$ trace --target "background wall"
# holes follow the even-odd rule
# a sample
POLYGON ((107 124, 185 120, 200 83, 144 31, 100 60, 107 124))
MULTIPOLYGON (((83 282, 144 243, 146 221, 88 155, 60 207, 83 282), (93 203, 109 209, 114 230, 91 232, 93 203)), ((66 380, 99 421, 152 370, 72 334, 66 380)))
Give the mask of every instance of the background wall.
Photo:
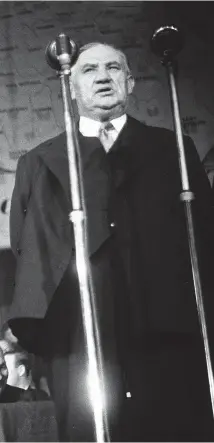
MULTIPOLYGON (((80 1, 0 1, 0 247, 3 251, 0 255, 0 291, 2 282, 9 282, 4 272, 12 273, 13 262, 5 259, 5 248, 9 248, 9 204, 5 204, 10 198, 14 184, 16 166, 18 157, 49 137, 53 137, 63 130, 62 108, 60 83, 53 70, 47 64, 45 58, 45 48, 62 30, 79 45, 96 40, 114 44, 124 50, 130 61, 136 81, 135 91, 130 101, 129 111, 132 115, 148 124, 172 128, 172 122, 165 71, 159 60, 150 50, 150 38, 156 28, 165 24, 174 24, 182 28, 186 41, 184 49, 178 56, 179 66, 179 79, 178 84, 183 128, 194 140, 201 159, 214 144, 214 89, 213 85, 214 73, 213 17, 214 7, 213 2, 139 1, 130 2, 80 1)), ((7 294, 8 303, 10 298, 7 294)))
POLYGON ((214 57, 212 31, 213 2, 168 2, 138 1, 132 2, 48 1, 1 1, 0 6, 0 248, 9 247, 9 206, 5 205, 5 200, 10 199, 13 187, 17 160, 20 155, 46 139, 54 136, 63 130, 62 105, 59 79, 45 61, 45 48, 62 30, 80 45, 95 40, 112 43, 124 50, 129 58, 136 80, 136 87, 130 102, 130 114, 149 124, 167 127, 172 127, 171 114, 168 95, 168 88, 164 69, 159 60, 150 50, 150 38, 155 29, 164 24, 174 24, 180 26, 186 38, 185 47, 178 57, 179 63, 179 94, 184 131, 192 136, 202 159, 214 143, 214 90, 213 86, 214 70, 214 57))

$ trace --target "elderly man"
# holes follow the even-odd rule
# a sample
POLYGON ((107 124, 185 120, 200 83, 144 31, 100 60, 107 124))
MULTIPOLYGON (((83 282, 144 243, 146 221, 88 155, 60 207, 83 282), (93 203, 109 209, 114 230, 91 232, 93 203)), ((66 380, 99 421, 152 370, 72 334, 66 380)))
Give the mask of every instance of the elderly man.
MULTIPOLYGON (((134 82, 124 54, 110 45, 93 43, 82 47, 77 61, 72 70, 72 94, 77 103, 79 114, 79 140, 86 204, 89 257, 97 301, 107 389, 107 400, 111 437, 112 441, 205 441, 213 439, 213 421, 203 346, 197 315, 183 208, 179 200, 181 188, 174 133, 164 129, 148 127, 127 115, 128 96, 132 93, 134 82)), ((40 327, 33 340, 36 351, 44 355, 49 362, 51 387, 58 416, 60 439, 64 441, 94 441, 90 406, 86 391, 85 353, 79 293, 75 269, 75 253, 73 231, 67 216, 71 209, 66 138, 64 133, 34 149, 19 159, 11 210, 11 244, 17 259, 16 283, 10 318, 32 317, 45 320, 38 322, 40 327)), ((213 219, 209 184, 191 140, 187 138, 185 142, 191 187, 196 196, 194 211, 204 295, 211 345, 213 350, 213 323, 209 317, 213 315, 213 278, 212 274, 213 246, 213 219)))

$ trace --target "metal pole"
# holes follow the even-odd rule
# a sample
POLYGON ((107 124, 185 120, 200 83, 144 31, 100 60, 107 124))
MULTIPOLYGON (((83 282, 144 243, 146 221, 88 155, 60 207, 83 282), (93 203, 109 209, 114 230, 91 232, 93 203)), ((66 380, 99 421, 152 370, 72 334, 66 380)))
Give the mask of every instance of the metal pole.
MULTIPOLYGON (((88 251, 87 230, 87 223, 84 199, 84 191, 79 154, 79 146, 70 91, 71 57, 68 48, 68 38, 62 33, 58 38, 58 46, 62 46, 57 57, 57 68, 60 75, 63 103, 64 117, 66 133, 69 171, 70 190, 72 205, 72 210, 69 215, 69 219, 73 224, 76 255, 76 266, 79 285, 81 304, 82 316, 85 340, 88 369, 86 376, 86 382, 89 397, 93 412, 94 422, 94 429, 97 442, 102 443, 105 441, 110 441, 108 428, 105 398, 103 362, 99 326, 96 305, 96 301, 90 267, 88 251)), ((51 45, 48 46, 52 49, 51 45)))
POLYGON ((208 336, 205 311, 204 307, 200 273, 198 261, 198 256, 197 251, 192 207, 192 203, 195 197, 189 186, 189 182, 188 175, 182 131, 180 117, 178 99, 175 78, 172 63, 167 63, 166 67, 168 74, 170 89, 172 108, 174 124, 176 136, 179 160, 182 187, 182 191, 180 195, 180 198, 183 203, 186 218, 186 222, 192 270, 196 302, 197 306, 198 316, 202 334, 204 346, 210 393, 213 415, 214 418, 214 380, 208 336))
POLYGON ((166 68, 169 84, 172 112, 177 145, 180 173, 182 188, 180 198, 183 203, 185 215, 192 272, 195 296, 200 327, 202 335, 207 369, 209 385, 213 416, 214 418, 214 380, 208 335, 205 311, 204 307, 201 280, 196 242, 192 204, 195 197, 190 188, 188 174, 181 122, 177 90, 174 69, 174 62, 173 58, 181 49, 183 45, 183 39, 178 29, 173 26, 166 26, 160 28, 153 34, 151 43, 153 51, 162 58, 162 63, 166 68))

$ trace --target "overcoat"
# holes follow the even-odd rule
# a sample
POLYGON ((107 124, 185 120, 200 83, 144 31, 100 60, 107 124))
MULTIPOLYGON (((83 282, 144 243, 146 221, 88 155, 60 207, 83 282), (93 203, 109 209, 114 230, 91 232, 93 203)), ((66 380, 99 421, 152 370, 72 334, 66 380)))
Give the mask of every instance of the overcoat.
MULTIPOLYGON (((140 361, 145 349, 156 349, 158 342, 174 347, 195 339, 201 340, 195 299, 183 203, 180 198, 181 186, 178 158, 174 133, 162 128, 150 127, 128 116, 127 123, 110 151, 106 156, 98 139, 79 136, 82 155, 86 201, 90 202, 87 207, 88 212, 89 256, 94 281, 105 360, 107 364, 119 360, 122 368, 123 390, 130 392, 134 377, 130 362, 140 355, 140 361), (92 180, 93 168, 96 179, 92 180), (102 193, 106 185, 105 198, 102 193)), ((72 271, 75 276, 75 247, 72 227, 67 216, 71 210, 66 141, 66 134, 62 133, 21 157, 18 164, 11 209, 11 246, 17 258, 17 265, 13 300, 9 316, 13 318, 33 317, 42 319, 47 315, 68 268, 72 263, 72 271)), ((213 261, 214 247, 213 232, 214 226, 212 197, 209 183, 192 140, 185 136, 185 149, 191 189, 195 195, 193 210, 204 299, 212 349, 213 339, 213 261)), ((77 319, 80 315, 78 305, 78 289, 72 282, 69 314, 70 334, 76 337, 77 319)), ((58 328, 64 321, 63 314, 59 311, 58 328)), ((78 353, 76 343, 72 342, 71 353, 78 353)))

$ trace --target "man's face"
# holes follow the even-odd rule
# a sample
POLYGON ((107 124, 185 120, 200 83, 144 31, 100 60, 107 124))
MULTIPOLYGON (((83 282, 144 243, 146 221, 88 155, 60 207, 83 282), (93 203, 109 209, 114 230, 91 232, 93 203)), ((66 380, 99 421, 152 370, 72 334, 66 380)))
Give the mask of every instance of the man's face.
POLYGON ((8 375, 8 371, 4 357, 3 353, 0 347, 0 394, 1 392, 5 386, 7 382, 8 375))
POLYGON ((12 386, 19 386, 20 380, 22 377, 26 378, 26 373, 25 366, 22 361, 23 357, 23 353, 21 352, 17 352, 13 350, 6 352, 4 356, 8 371, 8 378, 7 383, 12 386))
POLYGON ((73 95, 76 99, 80 115, 91 117, 101 121, 110 118, 116 118, 123 114, 127 106, 128 96, 132 92, 134 84, 132 76, 128 73, 125 65, 125 61, 119 52, 113 48, 99 44, 81 53, 72 71, 73 95))

